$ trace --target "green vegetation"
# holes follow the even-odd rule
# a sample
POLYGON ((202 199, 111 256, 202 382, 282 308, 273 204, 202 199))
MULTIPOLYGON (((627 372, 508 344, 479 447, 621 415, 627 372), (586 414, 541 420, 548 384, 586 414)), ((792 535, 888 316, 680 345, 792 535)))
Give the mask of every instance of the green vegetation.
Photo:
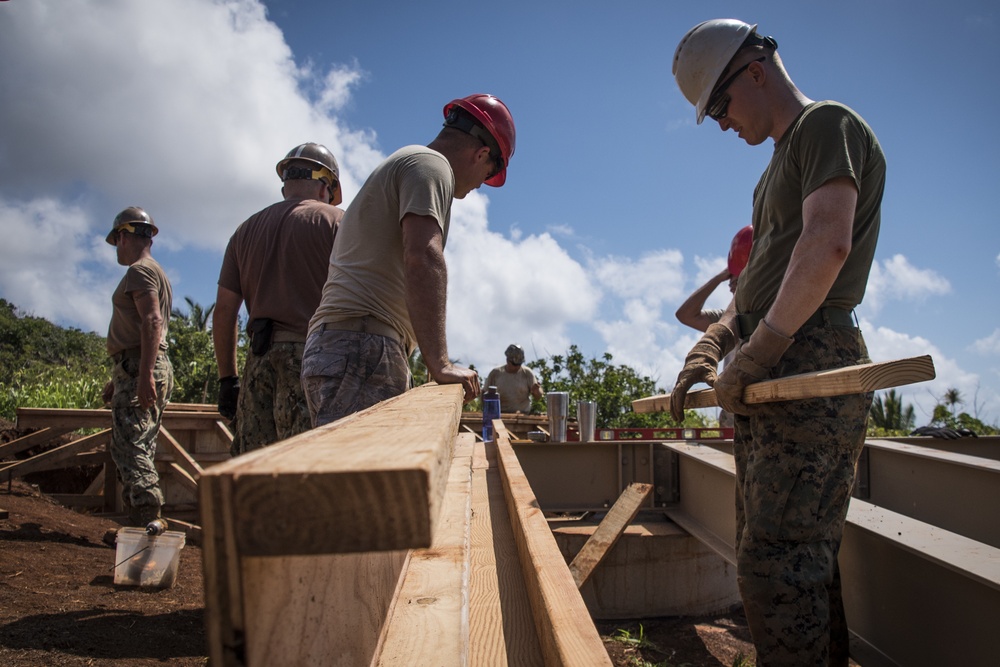
MULTIPOLYGON (((606 352, 601 359, 594 358, 587 360, 576 345, 571 345, 566 355, 554 355, 548 358, 529 362, 528 366, 534 369, 544 392, 559 391, 568 392, 570 406, 581 400, 591 400, 597 403, 597 424, 606 428, 651 428, 676 426, 668 413, 636 413, 632 411, 631 402, 636 399, 664 393, 649 376, 641 376, 629 366, 613 364, 613 356, 606 352)), ((687 410, 685 426, 694 427, 710 425, 700 413, 687 410)), ((537 412, 545 413, 544 403, 536 401, 537 412)))
POLYGON ((101 392, 110 375, 111 364, 106 352, 104 337, 76 329, 59 327, 43 319, 21 312, 12 304, 0 298, 0 417, 13 421, 17 407, 37 407, 92 408, 102 406, 101 392))
POLYGON ((893 388, 881 395, 876 394, 871 405, 868 435, 874 437, 904 436, 909 434, 915 426, 915 417, 913 405, 907 404, 904 408, 901 398, 893 388))
MULTIPOLYGON (((60 327, 43 319, 20 312, 13 304, 0 299, 0 417, 13 421, 17 407, 98 408, 103 406, 102 391, 111 374, 112 363, 107 355, 105 338, 95 333, 85 333, 77 329, 60 327)), ((175 385, 171 401, 181 403, 216 403, 218 397, 217 368, 209 325, 214 305, 206 309, 187 297, 188 312, 174 309, 168 330, 169 354, 175 375, 175 385)), ((237 363, 241 369, 245 359, 246 340, 241 321, 237 363)))

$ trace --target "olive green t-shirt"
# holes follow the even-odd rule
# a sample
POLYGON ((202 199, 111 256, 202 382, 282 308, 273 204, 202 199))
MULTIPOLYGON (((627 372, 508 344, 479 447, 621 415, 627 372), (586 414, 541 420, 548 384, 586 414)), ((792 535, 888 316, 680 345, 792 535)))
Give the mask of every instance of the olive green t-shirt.
POLYGON ((408 213, 434 217, 442 230, 443 244, 447 241, 455 180, 450 164, 442 153, 420 146, 408 146, 398 150, 379 165, 369 177, 345 213, 340 225, 320 303, 310 322, 309 333, 315 331, 320 325, 370 315, 393 327, 402 336, 409 354, 417 346, 406 302, 406 286, 403 262, 402 220, 408 213))
POLYGON ((152 257, 140 259, 129 267, 112 296, 112 316, 109 328, 106 347, 109 355, 112 356, 124 350, 141 347, 141 318, 134 300, 134 293, 151 291, 156 293, 163 322, 159 349, 166 351, 169 318, 172 310, 172 289, 168 278, 160 265, 152 257))
POLYGON ((849 108, 836 102, 825 101, 808 105, 776 144, 771 161, 755 189, 753 203, 753 245, 747 266, 741 274, 735 296, 736 308, 739 313, 766 311, 774 302, 789 264, 793 249, 803 230, 803 202, 808 195, 833 178, 846 176, 854 180, 858 193, 850 254, 821 306, 850 310, 860 303, 864 295, 880 228, 880 210, 885 181, 886 163, 877 138, 862 118, 849 108))

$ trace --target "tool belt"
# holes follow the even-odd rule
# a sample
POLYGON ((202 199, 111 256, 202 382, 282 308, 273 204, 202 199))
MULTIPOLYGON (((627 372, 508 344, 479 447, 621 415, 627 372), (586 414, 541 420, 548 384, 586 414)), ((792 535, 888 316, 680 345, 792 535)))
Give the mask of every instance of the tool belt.
MULTIPOLYGON (((843 328, 857 328, 852 310, 830 307, 821 307, 800 326, 800 331, 807 327, 815 327, 827 325, 843 328)), ((757 312, 736 315, 736 321, 739 328, 739 334, 744 340, 750 336, 767 314, 767 310, 755 311, 757 312)))
POLYGON ((320 327, 319 331, 342 331, 368 333, 383 336, 391 339, 403 346, 403 338, 396 329, 373 316, 369 315, 330 322, 324 322, 320 327))

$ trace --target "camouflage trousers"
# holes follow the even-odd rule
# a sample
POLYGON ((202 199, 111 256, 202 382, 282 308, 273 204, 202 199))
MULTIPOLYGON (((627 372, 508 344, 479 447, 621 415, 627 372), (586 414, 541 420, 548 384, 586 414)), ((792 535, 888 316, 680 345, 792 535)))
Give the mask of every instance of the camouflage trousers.
POLYGON ((325 330, 314 332, 308 337, 303 357, 302 380, 314 426, 329 423, 403 393, 410 387, 410 375, 407 355, 399 342, 387 337, 371 333, 325 330))
POLYGON ((153 372, 157 399, 149 409, 143 409, 138 402, 138 387, 139 357, 125 356, 117 361, 113 369, 112 428, 111 453, 122 488, 122 499, 133 525, 144 525, 158 516, 164 500, 159 484, 159 477, 154 461, 156 442, 164 409, 172 392, 174 380, 172 367, 166 355, 161 352, 156 359, 153 372))
POLYGON ((231 454, 237 456, 309 430, 311 426, 309 411, 300 381, 301 363, 304 344, 292 342, 274 342, 268 351, 261 355, 249 352, 241 381, 231 454))
MULTIPOLYGON (((864 394, 753 405, 753 415, 735 417, 735 439, 737 532, 736 539, 738 583, 760 667, 848 665, 848 632, 843 605, 837 560, 858 460, 864 444, 868 414, 872 397, 864 394)), ((800 332, 770 376, 777 377, 870 362, 860 330, 825 326, 807 328, 800 332)))

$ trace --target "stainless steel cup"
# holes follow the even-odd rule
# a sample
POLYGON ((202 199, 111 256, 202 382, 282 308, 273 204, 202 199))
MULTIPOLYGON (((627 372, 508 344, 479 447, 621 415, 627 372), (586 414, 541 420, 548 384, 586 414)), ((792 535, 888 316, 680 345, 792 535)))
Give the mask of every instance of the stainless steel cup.
POLYGON ((579 401, 577 404, 577 416, 580 439, 581 442, 591 442, 595 440, 597 404, 595 401, 579 401))
POLYGON ((550 437, 550 442, 566 442, 567 417, 569 392, 548 392, 546 395, 547 413, 550 437))

